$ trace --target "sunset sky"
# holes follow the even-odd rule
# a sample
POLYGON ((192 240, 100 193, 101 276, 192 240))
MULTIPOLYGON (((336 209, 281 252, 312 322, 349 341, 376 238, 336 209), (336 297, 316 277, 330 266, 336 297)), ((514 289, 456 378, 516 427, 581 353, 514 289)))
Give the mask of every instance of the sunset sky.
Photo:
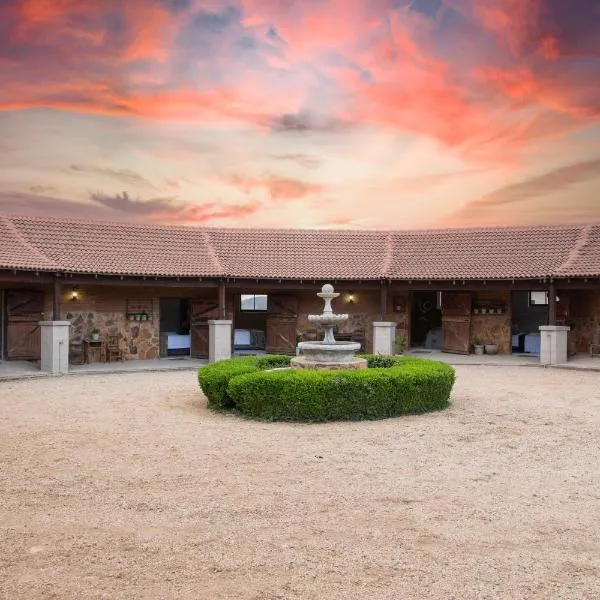
POLYGON ((416 228, 600 221, 600 1, 590 0, 0 0, 0 212, 230 227, 416 228))

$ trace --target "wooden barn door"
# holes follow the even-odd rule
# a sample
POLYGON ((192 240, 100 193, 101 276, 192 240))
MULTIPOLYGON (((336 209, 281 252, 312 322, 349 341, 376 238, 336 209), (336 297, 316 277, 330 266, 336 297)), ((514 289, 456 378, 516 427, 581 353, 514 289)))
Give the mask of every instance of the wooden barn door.
POLYGON ((218 302, 210 300, 192 300, 190 308, 190 328, 191 356, 195 358, 208 358, 209 352, 209 329, 208 320, 218 319, 219 313, 218 306, 218 302))
POLYGON ((296 337, 298 305, 298 297, 290 295, 268 295, 268 308, 266 322, 265 349, 267 353, 289 354, 292 355, 296 353, 296 337))
POLYGON ((464 354, 469 354, 470 348, 471 304, 471 294, 468 292, 442 292, 442 351, 451 353, 464 354))
POLYGON ((6 359, 23 360, 39 360, 41 356, 41 334, 38 322, 43 319, 44 301, 44 293, 40 291, 17 291, 7 290, 6 295, 6 359))

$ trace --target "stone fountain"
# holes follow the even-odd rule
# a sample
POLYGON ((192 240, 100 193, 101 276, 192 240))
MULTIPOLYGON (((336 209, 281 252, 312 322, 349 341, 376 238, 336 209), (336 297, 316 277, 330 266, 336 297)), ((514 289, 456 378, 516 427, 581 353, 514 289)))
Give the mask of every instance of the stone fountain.
POLYGON ((334 370, 347 369, 361 369, 367 367, 367 360, 353 356, 360 348, 360 343, 336 341, 333 332, 335 326, 348 320, 348 314, 337 314, 333 312, 331 305, 332 300, 336 298, 341 294, 335 292, 333 286, 329 284, 325 284, 317 295, 324 300, 324 308, 321 315, 308 315, 308 321, 323 325, 325 329, 324 339, 320 341, 307 341, 298 343, 298 355, 290 361, 291 368, 302 369, 334 370))

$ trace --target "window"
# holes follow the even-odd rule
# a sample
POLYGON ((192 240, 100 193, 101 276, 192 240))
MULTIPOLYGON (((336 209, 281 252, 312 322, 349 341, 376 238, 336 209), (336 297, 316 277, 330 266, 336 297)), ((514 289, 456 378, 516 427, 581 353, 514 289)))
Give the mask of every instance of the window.
POLYGON ((240 302, 240 309, 243 311, 267 311, 267 295, 247 294, 242 294, 240 302))
POLYGON ((543 306, 548 305, 548 292, 544 291, 533 291, 529 293, 529 306, 543 306))

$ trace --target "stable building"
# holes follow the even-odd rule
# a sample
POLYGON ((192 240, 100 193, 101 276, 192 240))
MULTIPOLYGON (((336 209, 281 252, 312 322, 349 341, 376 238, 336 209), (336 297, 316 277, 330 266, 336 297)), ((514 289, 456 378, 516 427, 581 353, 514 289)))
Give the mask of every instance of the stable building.
POLYGON ((332 283, 341 295, 334 303, 336 311, 350 314, 346 327, 335 334, 337 339, 359 341, 366 352, 373 351, 374 323, 383 323, 409 347, 468 354, 476 341, 497 345, 499 353, 542 354, 542 361, 557 363, 577 353, 600 353, 600 225, 540 226, 415 231, 230 229, 153 225, 19 216, 0 216, 0 359, 42 361, 42 347, 60 347, 61 365, 54 358, 44 367, 63 373, 71 363, 87 360, 140 360, 176 356, 218 359, 231 353, 294 353, 298 341, 316 339, 322 335, 306 317, 322 308, 315 294, 324 283, 332 283))

